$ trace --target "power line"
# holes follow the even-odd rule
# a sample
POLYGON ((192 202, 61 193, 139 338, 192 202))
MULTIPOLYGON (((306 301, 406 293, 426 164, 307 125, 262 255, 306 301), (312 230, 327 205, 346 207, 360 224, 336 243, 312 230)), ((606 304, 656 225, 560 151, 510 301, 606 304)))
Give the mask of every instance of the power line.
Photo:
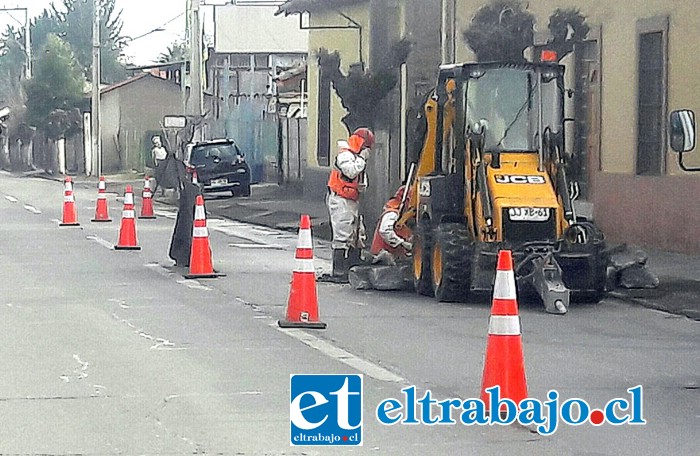
POLYGON ((185 15, 184 11, 176 16, 167 21, 161 25, 141 35, 137 36, 133 38, 129 38, 129 42, 132 42, 136 40, 144 37, 156 32, 161 31, 166 26, 183 16, 185 15))

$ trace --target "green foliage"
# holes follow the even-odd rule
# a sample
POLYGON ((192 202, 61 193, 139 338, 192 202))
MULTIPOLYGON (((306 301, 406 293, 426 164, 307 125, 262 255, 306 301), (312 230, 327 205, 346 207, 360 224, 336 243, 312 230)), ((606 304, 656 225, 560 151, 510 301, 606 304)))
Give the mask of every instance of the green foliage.
POLYGON ((523 51, 534 43, 534 28, 535 18, 533 14, 529 12, 521 0, 494 0, 489 4, 484 6, 477 11, 470 24, 463 34, 464 40, 475 53, 477 61, 483 62, 492 61, 503 61, 520 62, 524 61, 523 51))
MULTIPOLYGON (((535 16, 527 10, 527 5, 520 0, 492 0, 490 4, 485 5, 477 11, 470 24, 463 34, 464 40, 475 53, 477 61, 483 62, 490 61, 504 61, 519 62, 524 61, 523 51, 534 44, 534 32, 535 16)), ((577 8, 562 9, 558 8, 550 16, 548 25, 551 36, 547 43, 548 48, 557 52, 559 61, 572 51, 576 43, 583 42, 589 31, 589 26, 585 23, 586 19, 577 8)))
POLYGON ((71 133, 69 126, 65 126, 57 121, 57 110, 68 112, 81 104, 85 78, 79 64, 76 60, 69 44, 55 35, 49 35, 44 46, 35 62, 33 78, 24 84, 27 95, 28 122, 33 125, 47 132, 51 138, 56 139, 71 133))
MULTIPOLYGON (((85 76, 91 80, 92 56, 92 29, 93 17, 92 0, 60 0, 62 6, 58 7, 54 3, 39 16, 32 21, 31 28, 33 47, 42 48, 51 34, 58 36, 70 44, 85 76)), ((101 82, 110 84, 124 80, 127 76, 126 71, 120 60, 122 55, 122 49, 126 43, 126 39, 121 36, 123 24, 121 17, 121 10, 115 11, 115 0, 99 0, 101 20, 101 82)))
POLYGON ((26 61, 26 56, 24 46, 24 35, 9 26, 0 36, 0 105, 7 105, 11 107, 14 112, 24 104, 24 95, 21 89, 21 79, 23 78, 26 61))
POLYGON ((181 39, 175 41, 169 46, 167 48, 165 52, 161 53, 157 59, 156 63, 160 63, 164 64, 187 60, 189 58, 188 51, 185 41, 181 39))
POLYGON ((384 58, 385 66, 377 71, 366 70, 358 63, 351 65, 348 74, 344 75, 340 69, 340 57, 337 51, 330 53, 325 49, 321 48, 317 53, 317 57, 322 73, 330 79, 335 90, 348 114, 342 120, 349 132, 361 126, 377 127, 382 117, 378 115, 380 103, 398 83, 400 65, 406 61, 411 48, 410 41, 403 39, 393 44, 384 58))

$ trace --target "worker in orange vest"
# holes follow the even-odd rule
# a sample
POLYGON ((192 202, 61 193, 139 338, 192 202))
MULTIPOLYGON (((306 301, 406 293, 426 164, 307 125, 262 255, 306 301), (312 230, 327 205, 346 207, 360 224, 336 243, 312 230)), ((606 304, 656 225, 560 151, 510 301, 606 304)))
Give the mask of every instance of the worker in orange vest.
POLYGON ((330 174, 328 182, 328 194, 326 202, 329 210, 332 233, 333 263, 331 279, 340 282, 346 282, 350 267, 360 263, 361 240, 358 239, 360 230, 359 203, 360 194, 367 188, 367 181, 365 172, 368 153, 375 143, 375 138, 372 131, 365 127, 356 129, 347 141, 338 141, 339 150, 330 174))
POLYGON ((376 227, 371 247, 371 252, 373 256, 373 263, 377 264, 394 265, 399 261, 406 259, 410 254, 412 249, 411 236, 411 232, 409 228, 405 226, 396 226, 400 216, 400 208, 405 192, 405 186, 401 185, 394 196, 385 203, 382 214, 381 214, 376 227))

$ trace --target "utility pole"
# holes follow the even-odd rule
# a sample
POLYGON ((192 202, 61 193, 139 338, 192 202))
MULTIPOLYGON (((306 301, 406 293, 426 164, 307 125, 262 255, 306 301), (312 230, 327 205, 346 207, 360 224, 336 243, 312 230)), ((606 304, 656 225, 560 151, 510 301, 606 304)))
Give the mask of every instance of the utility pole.
POLYGON ((198 117, 201 116, 203 108, 202 103, 202 66, 201 33, 199 12, 200 10, 200 0, 189 0, 189 19, 190 69, 190 91, 188 109, 187 114, 198 117))
POLYGON ((441 38, 442 44, 441 48, 442 60, 442 64, 448 64, 455 63, 455 40, 456 28, 455 24, 456 8, 455 0, 442 0, 442 29, 441 38))
POLYGON ((32 59, 31 47, 30 28, 30 22, 29 13, 27 8, 24 9, 25 15, 25 43, 26 65, 26 70, 25 75, 26 79, 31 79, 32 75, 32 59))
MULTIPOLYGON (((11 8, 6 8, 2 7, 0 11, 8 12, 17 11, 23 11, 25 16, 24 27, 24 45, 26 58, 25 67, 25 79, 30 79, 32 74, 31 55, 30 23, 29 13, 28 8, 21 7, 11 8)), ((15 21, 19 23, 17 19, 11 16, 15 21)))
POLYGON ((102 171, 101 131, 100 100, 100 82, 101 78, 100 59, 100 48, 101 44, 100 35, 100 9, 99 0, 93 0, 93 7, 92 52, 92 93, 91 116, 92 144, 92 151, 93 159, 96 159, 96 168, 95 172, 97 176, 102 176, 102 171))

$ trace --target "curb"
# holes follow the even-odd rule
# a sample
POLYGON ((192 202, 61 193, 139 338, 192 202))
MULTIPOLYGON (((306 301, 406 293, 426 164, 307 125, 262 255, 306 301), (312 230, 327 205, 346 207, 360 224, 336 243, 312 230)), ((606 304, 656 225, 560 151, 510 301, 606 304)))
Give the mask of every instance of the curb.
POLYGON ((670 309, 653 301, 642 298, 638 298, 630 296, 622 292, 616 291, 609 291, 608 295, 624 302, 667 313, 671 315, 678 315, 696 321, 700 321, 700 309, 694 309, 690 308, 684 309, 670 309))

